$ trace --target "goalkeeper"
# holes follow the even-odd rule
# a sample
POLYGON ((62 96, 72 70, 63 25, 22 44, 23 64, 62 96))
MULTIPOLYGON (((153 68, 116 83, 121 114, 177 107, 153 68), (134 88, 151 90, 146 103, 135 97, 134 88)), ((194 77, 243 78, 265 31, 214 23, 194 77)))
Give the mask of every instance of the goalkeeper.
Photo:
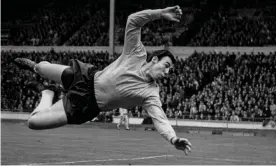
POLYGON ((149 10, 145 10, 129 15, 126 25, 123 51, 120 57, 101 71, 96 71, 92 65, 74 59, 70 61, 70 66, 66 66, 47 62, 43 62, 37 63, 25 58, 18 58, 14 61, 20 68, 32 71, 47 79, 53 80, 62 85, 65 91, 65 96, 53 105, 52 101, 55 93, 58 89, 52 86, 44 86, 38 83, 37 84, 38 89, 43 93, 39 104, 31 114, 28 123, 29 128, 34 129, 48 129, 60 127, 69 124, 82 124, 96 117, 100 111, 106 111, 118 108, 131 108, 138 105, 142 105, 152 119, 155 127, 160 134, 178 150, 182 150, 187 154, 191 149, 191 144, 187 139, 177 137, 175 132, 162 109, 159 93, 159 88, 156 81, 162 78, 169 73, 175 62, 174 56, 168 50, 160 50, 153 52, 149 57, 145 48, 141 41, 141 28, 148 22, 158 19, 165 19, 171 21, 179 22, 182 14, 182 12, 179 6, 174 6, 163 9, 149 10))

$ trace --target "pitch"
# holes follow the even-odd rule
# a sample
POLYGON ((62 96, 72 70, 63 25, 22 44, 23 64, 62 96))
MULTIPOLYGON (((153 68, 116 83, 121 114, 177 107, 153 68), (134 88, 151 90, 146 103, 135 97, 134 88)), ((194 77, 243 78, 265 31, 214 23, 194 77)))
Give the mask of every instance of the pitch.
POLYGON ((174 165, 201 165, 226 164, 235 165, 240 164, 247 165, 251 164, 258 165, 276 164, 276 139, 271 137, 244 137, 225 135, 195 134, 179 133, 179 136, 188 138, 192 142, 193 146, 192 152, 186 157, 183 152, 175 150, 170 144, 160 137, 156 131, 132 130, 116 130, 116 123, 113 128, 105 128, 91 125, 69 126, 52 130, 36 131, 28 129, 24 122, 8 122, 2 121, 1 124, 2 131, 1 136, 2 141, 1 154, 1 164, 22 165, 67 165, 71 164, 76 165, 124 165, 128 164, 137 165, 153 165, 157 164, 174 165))

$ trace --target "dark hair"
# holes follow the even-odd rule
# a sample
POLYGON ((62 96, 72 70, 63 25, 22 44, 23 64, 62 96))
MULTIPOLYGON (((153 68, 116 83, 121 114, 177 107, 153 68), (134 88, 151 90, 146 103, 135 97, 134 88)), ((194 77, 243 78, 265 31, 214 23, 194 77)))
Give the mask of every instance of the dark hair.
POLYGON ((168 56, 172 61, 173 64, 175 64, 176 60, 172 53, 168 52, 170 51, 164 50, 158 50, 156 51, 155 51, 149 54, 148 52, 147 57, 147 62, 150 62, 154 56, 158 56, 157 57, 159 61, 164 57, 168 56))

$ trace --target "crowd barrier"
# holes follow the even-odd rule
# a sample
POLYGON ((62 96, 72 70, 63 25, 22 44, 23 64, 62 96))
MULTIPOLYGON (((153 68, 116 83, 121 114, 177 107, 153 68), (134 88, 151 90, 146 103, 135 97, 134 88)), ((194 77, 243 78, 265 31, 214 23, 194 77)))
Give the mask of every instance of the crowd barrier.
MULTIPOLYGON (((151 52, 155 50, 166 49, 172 52, 174 55, 184 59, 186 58, 195 52, 195 51, 199 52, 210 53, 208 52, 225 53, 227 52, 232 53, 237 53, 241 54, 246 53, 248 54, 252 52, 256 54, 259 52, 261 52, 267 55, 271 52, 276 52, 276 46, 260 47, 179 47, 175 46, 171 47, 159 46, 161 47, 146 46, 147 52, 151 52)), ((72 52, 83 51, 90 51, 101 52, 101 51, 105 52, 109 52, 110 47, 106 46, 3 46, 2 45, 1 50, 6 51, 14 51, 21 52, 19 51, 33 52, 31 51, 38 52, 46 52, 52 50, 56 51, 57 52, 64 52, 68 51, 72 52)), ((124 47, 120 46, 115 46, 115 47, 114 51, 117 53, 121 53, 124 47)))
POLYGON ((21 112, 16 112, 4 111, 0 111, 1 113, 1 119, 12 120, 26 120, 29 118, 29 114, 31 113, 21 112))
MULTIPOLYGON (((178 126, 193 127, 208 128, 212 128, 231 129, 244 129, 263 130, 275 130, 276 132, 276 127, 273 127, 269 125, 265 126, 262 125, 262 122, 237 122, 223 121, 219 121, 209 120, 211 121, 205 120, 201 120, 181 119, 169 119, 170 124, 173 126, 178 126)), ((131 117, 129 119, 129 123, 132 124, 137 125, 142 124, 143 120, 143 118, 139 118, 131 117)), ((120 119, 119 117, 114 117, 113 119, 113 123, 118 123, 120 119)))
MULTIPOLYGON (((238 129, 267 130, 272 130, 276 131, 276 127, 273 127, 269 125, 265 126, 263 126, 261 122, 231 122, 227 121, 201 120, 180 119, 169 119, 169 123, 170 122, 172 126, 181 126, 190 127, 211 128, 232 129, 238 129)), ((1 111, 1 119, 8 120, 27 120, 29 117, 29 113, 20 112, 22 113, 15 112, 1 111)), ((132 125, 141 125, 144 119, 142 118, 130 117, 129 120, 129 124, 132 125)), ((118 123, 120 119, 120 117, 114 116, 113 118, 113 122, 111 123, 118 123)))

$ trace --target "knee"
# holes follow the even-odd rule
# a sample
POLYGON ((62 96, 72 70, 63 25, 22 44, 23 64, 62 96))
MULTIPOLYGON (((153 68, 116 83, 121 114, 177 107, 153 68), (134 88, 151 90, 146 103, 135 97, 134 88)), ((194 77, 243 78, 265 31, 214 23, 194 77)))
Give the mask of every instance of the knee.
POLYGON ((36 129, 36 125, 35 122, 32 117, 30 117, 27 122, 27 126, 31 129, 36 129))
POLYGON ((37 120, 34 115, 32 117, 31 115, 27 122, 27 126, 31 129, 35 130, 39 130, 40 128, 38 124, 37 120))

